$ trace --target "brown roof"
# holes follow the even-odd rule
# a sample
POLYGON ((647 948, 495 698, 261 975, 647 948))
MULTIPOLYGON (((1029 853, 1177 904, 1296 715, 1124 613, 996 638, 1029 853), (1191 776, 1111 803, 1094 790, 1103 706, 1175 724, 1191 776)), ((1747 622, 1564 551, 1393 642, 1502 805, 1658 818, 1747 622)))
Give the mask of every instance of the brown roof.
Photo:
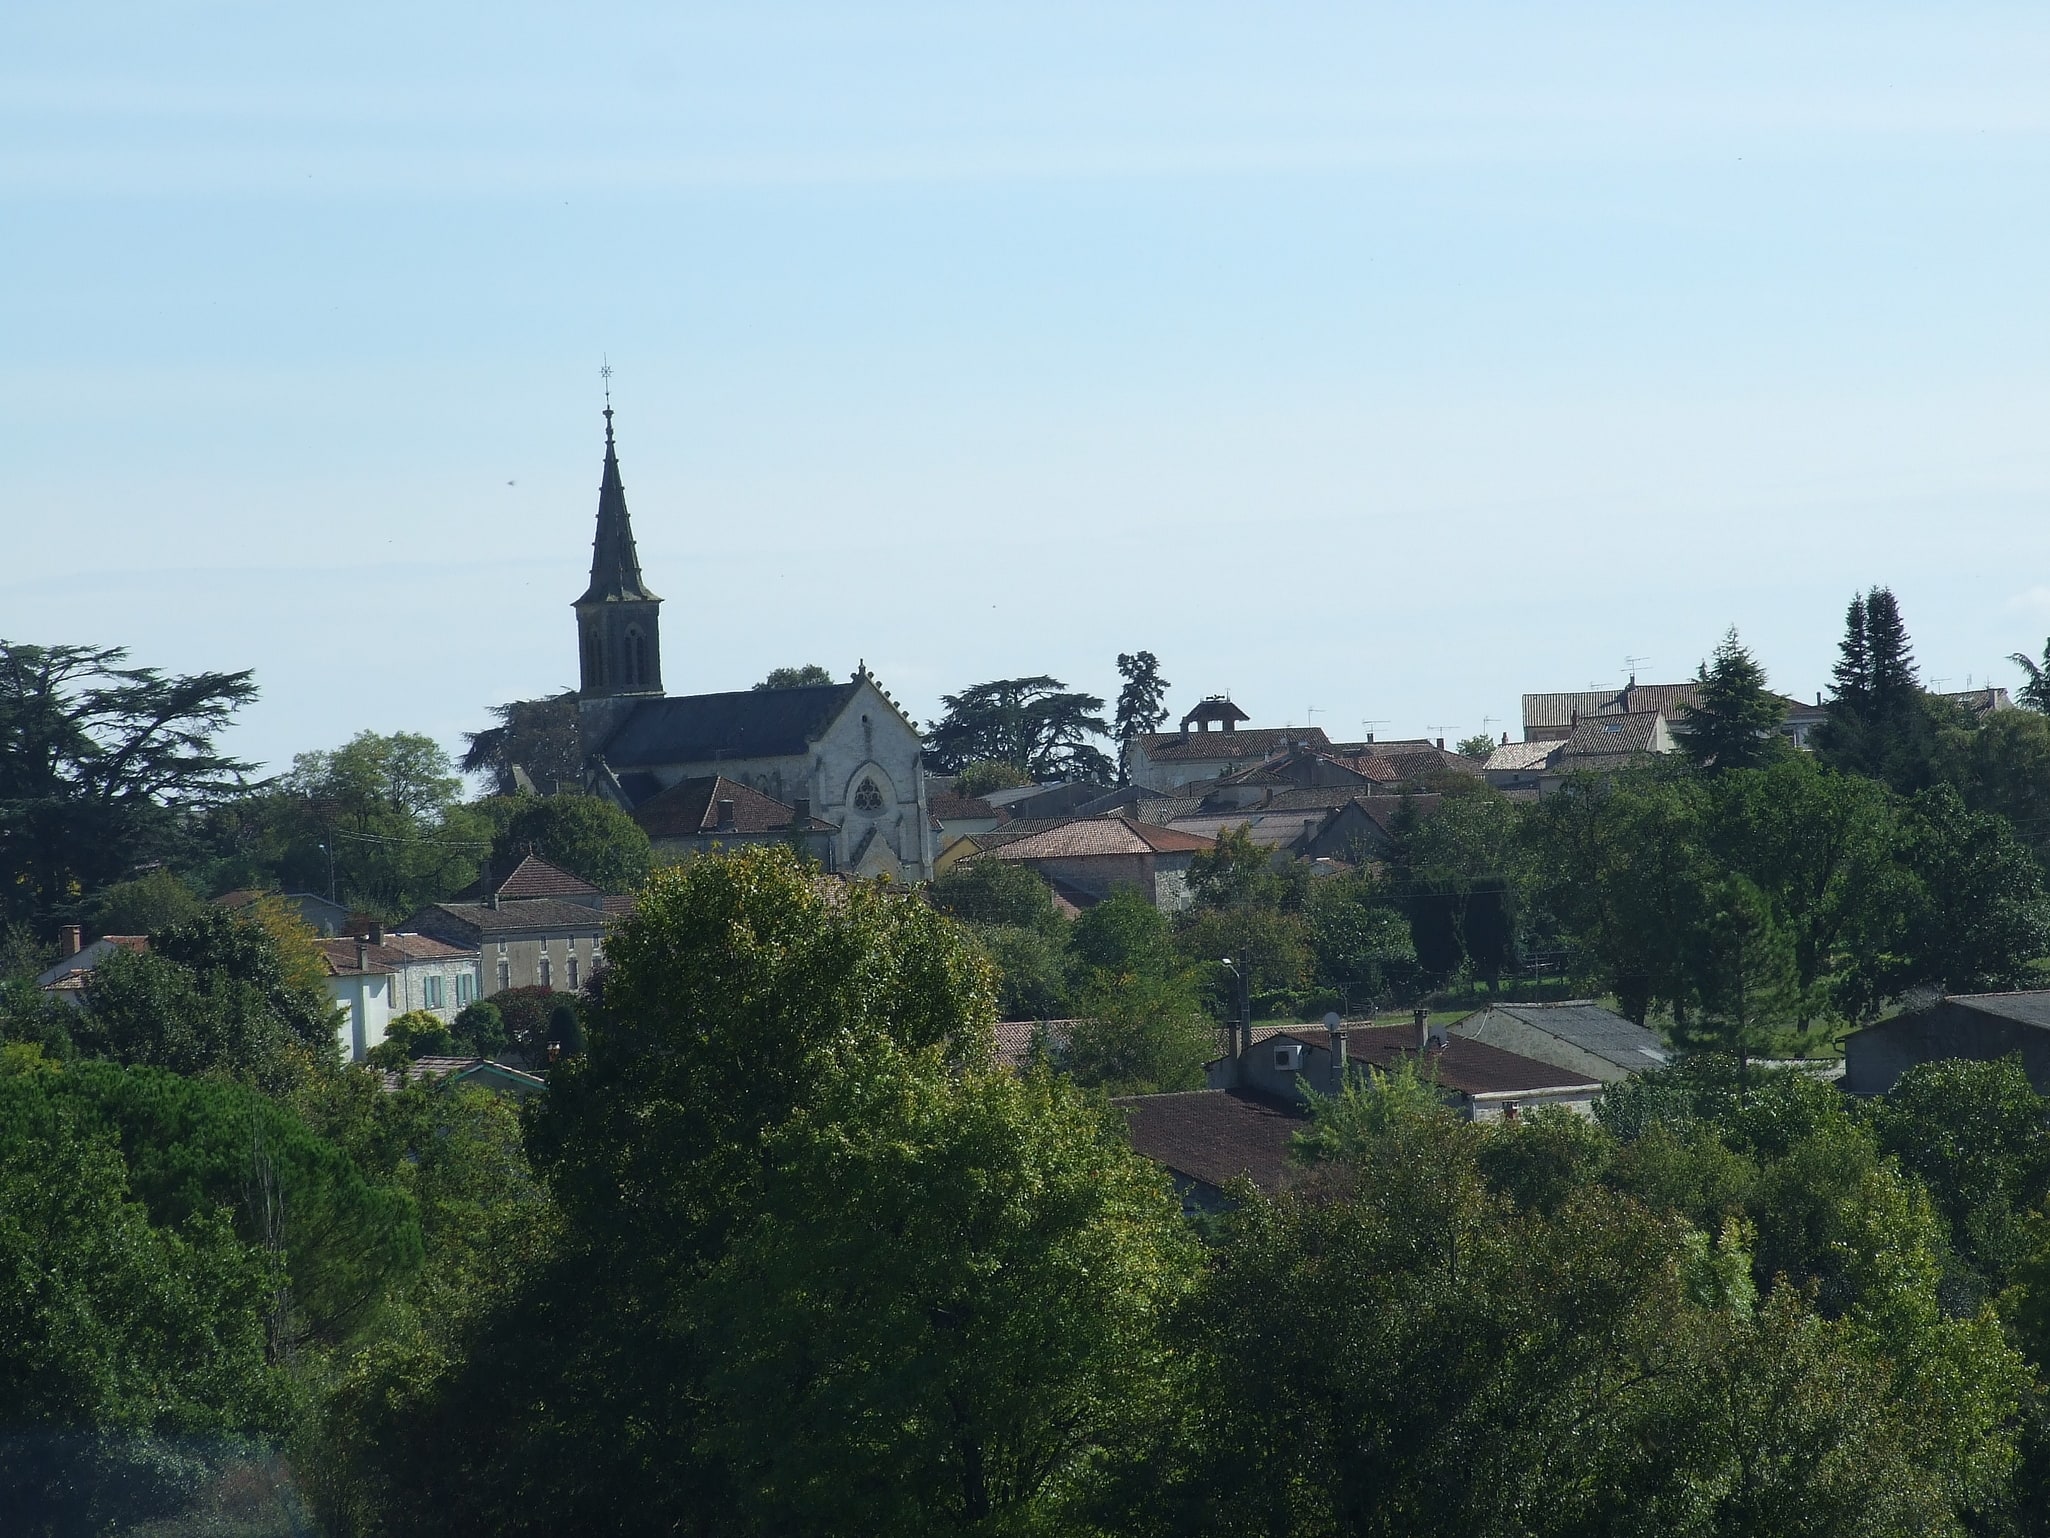
POLYGON ((360 973, 388 973, 410 962, 472 958, 477 954, 475 950, 458 947, 424 935, 409 933, 388 934, 381 942, 374 943, 347 936, 313 940, 313 946, 322 958, 329 976, 356 975, 360 973))
POLYGON ((1214 840, 1173 829, 1143 823, 1125 814, 1065 821, 1051 829, 984 852, 1003 860, 1020 860, 1156 853, 1193 853, 1212 848, 1214 840))
POLYGON ((1217 1188, 1242 1175, 1249 1176, 1257 1188, 1271 1194, 1282 1188, 1293 1168, 1290 1153, 1294 1135, 1308 1124, 1302 1112, 1293 1106, 1240 1090, 1214 1090, 1116 1098, 1112 1102, 1124 1112, 1132 1150, 1175 1173, 1217 1188))
POLYGON ((586 897, 599 895, 599 889, 576 875, 529 852, 505 877, 494 884, 489 872, 456 896, 459 901, 481 900, 495 893, 503 900, 518 900, 553 897, 586 897))
POLYGON ((1329 748, 1329 741, 1322 729, 1311 727, 1287 727, 1248 730, 1147 734, 1136 738, 1148 759, 1157 762, 1264 759, 1297 744, 1314 749, 1329 748))
POLYGON ((532 932, 569 935, 604 930, 619 910, 614 904, 631 904, 631 899, 605 898, 603 910, 586 903, 550 898, 538 898, 507 902, 496 908, 487 903, 453 901, 425 906, 406 921, 409 929, 441 933, 487 936, 532 932))
POLYGON ((1030 1064, 1032 1037, 1041 1030, 1045 1031, 1050 1047, 1057 1051, 1065 1048, 1076 1021, 1071 1018, 1042 1021, 1002 1021, 994 1026, 996 1061, 1016 1071, 1022 1071, 1030 1064))
POLYGON ((1699 705, 1699 682, 1641 686, 1633 682, 1622 689, 1558 693, 1525 694, 1522 698, 1523 722, 1526 734, 1535 729, 1555 730, 1571 728, 1576 716, 1610 715, 1653 711, 1678 720, 1682 704, 1699 705))
MULTIPOLYGON (((1456 1035, 1448 1035, 1442 1047, 1434 1044, 1425 1056, 1425 1069, 1442 1087, 1466 1094, 1530 1092, 1576 1088, 1600 1089, 1598 1085, 1557 1067, 1456 1035)), ((1348 1061, 1387 1071, 1400 1062, 1417 1059, 1416 1032, 1412 1025, 1355 1028, 1347 1031, 1348 1061)), ((1309 1046, 1329 1049, 1329 1034, 1320 1027, 1278 1032, 1309 1046)))
POLYGON ((632 815, 651 838, 716 836, 721 833, 756 835, 795 831, 833 831, 834 825, 812 816, 799 823, 795 808, 739 782, 717 775, 686 778, 639 806, 632 815), (731 826, 721 827, 719 802, 731 801, 734 819, 731 826))

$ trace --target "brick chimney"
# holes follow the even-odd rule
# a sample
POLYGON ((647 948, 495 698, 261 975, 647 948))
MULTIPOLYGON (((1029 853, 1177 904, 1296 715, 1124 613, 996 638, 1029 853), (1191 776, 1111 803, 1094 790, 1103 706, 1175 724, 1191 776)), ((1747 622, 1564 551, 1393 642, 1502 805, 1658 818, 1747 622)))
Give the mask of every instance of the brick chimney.
POLYGON ((82 926, 75 924, 62 925, 59 931, 59 959, 67 959, 78 954, 83 947, 83 933, 82 926))

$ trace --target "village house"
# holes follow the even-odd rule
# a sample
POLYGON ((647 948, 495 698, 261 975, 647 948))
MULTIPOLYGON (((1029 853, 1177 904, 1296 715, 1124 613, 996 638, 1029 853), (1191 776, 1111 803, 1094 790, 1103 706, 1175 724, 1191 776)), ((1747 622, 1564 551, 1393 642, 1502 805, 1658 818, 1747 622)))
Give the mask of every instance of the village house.
POLYGON ((1672 1056, 1656 1033, 1589 999, 1548 1003, 1495 1003, 1451 1025, 1450 1034, 1553 1066, 1575 1076, 1608 1084, 1669 1064, 1672 1056))
POLYGON ((140 955, 148 949, 147 935, 105 935, 86 943, 81 925, 67 924, 59 928, 59 960, 36 977, 36 984, 41 991, 70 1005, 82 1006, 92 973, 101 960, 116 950, 140 955))
POLYGON ((363 933, 316 940, 314 947, 322 965, 328 997, 343 1013, 336 1026, 344 1052, 351 1061, 358 1061, 387 1038, 390 1019, 409 1012, 425 1012, 447 1023, 481 994, 480 959, 477 948, 459 946, 416 933, 388 933, 373 923, 363 933))
POLYGON ((631 909, 631 899, 601 893, 595 886, 537 856, 528 855, 502 879, 484 878, 457 899, 424 907, 409 917, 403 928, 480 954, 482 992, 485 997, 512 987, 543 987, 574 992, 584 985, 601 956, 604 937, 614 919, 631 909))
POLYGON ((1329 748, 1329 739, 1321 729, 1306 726, 1242 730, 1239 724, 1250 717, 1222 695, 1207 698, 1182 718, 1179 732, 1135 736, 1128 749, 1127 770, 1131 783, 1144 789, 1170 793, 1197 781, 1211 780, 1257 766, 1273 755, 1294 747, 1329 748))
POLYGON ((1212 840, 1176 830, 1149 825, 1121 813, 1108 816, 1064 821, 1047 830, 1002 843, 974 857, 1017 863, 1037 871, 1059 892, 1080 906, 1102 900, 1118 887, 1134 887, 1163 912, 1178 912, 1190 902, 1188 873, 1195 855, 1214 846, 1212 840))

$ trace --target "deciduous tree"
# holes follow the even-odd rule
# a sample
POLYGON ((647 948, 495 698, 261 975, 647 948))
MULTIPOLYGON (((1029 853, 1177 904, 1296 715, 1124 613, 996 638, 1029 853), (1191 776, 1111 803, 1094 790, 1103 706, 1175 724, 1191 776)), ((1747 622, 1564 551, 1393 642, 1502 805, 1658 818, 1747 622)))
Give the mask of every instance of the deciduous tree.
POLYGON ((1110 728, 1100 714, 1104 699, 1068 688, 1059 680, 1043 675, 982 683, 941 699, 947 713, 928 729, 927 757, 938 772, 956 773, 977 762, 994 761, 1011 764, 1040 782, 1078 779, 1108 781, 1113 771, 1111 760, 1089 740, 1108 735, 1110 728))

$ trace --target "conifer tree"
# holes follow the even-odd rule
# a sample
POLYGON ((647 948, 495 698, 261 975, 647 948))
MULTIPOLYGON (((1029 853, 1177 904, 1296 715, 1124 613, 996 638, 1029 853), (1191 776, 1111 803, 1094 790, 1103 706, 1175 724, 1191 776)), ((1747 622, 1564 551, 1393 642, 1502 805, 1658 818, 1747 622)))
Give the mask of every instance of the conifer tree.
POLYGON ((1704 663, 1699 671, 1700 705, 1683 706, 1681 748, 1697 766, 1717 770, 1760 767, 1785 750, 1777 731, 1784 716, 1784 704, 1766 688, 1766 674, 1753 655, 1740 642, 1733 626, 1718 646, 1710 663, 1704 663))

